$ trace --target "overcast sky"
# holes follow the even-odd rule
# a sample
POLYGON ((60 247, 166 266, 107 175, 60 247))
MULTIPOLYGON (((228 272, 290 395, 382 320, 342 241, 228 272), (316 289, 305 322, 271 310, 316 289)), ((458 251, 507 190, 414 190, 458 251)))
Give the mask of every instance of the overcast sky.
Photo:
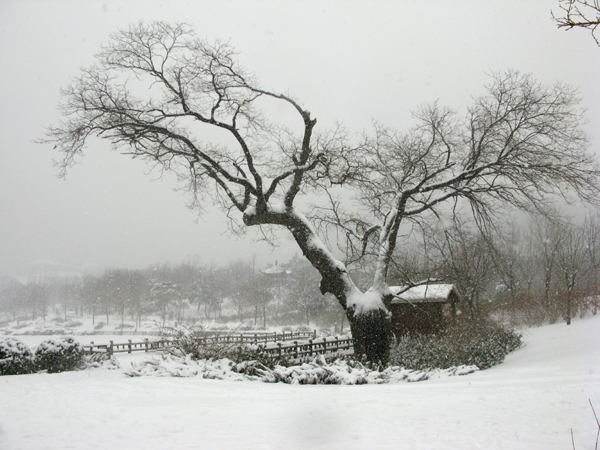
POLYGON ((203 1, 52 1, 0 0, 0 275, 23 275, 29 263, 44 260, 80 267, 142 268, 162 262, 180 263, 190 256, 217 263, 255 256, 261 264, 284 260, 298 252, 292 242, 283 242, 285 248, 273 251, 265 245, 253 243, 250 235, 240 241, 224 234, 224 217, 213 210, 196 222, 197 213, 187 209, 184 194, 174 191, 173 179, 148 175, 144 164, 110 151, 109 144, 94 140, 80 164, 70 170, 66 181, 58 178, 51 161, 59 156, 50 146, 33 143, 44 136, 44 127, 58 122, 59 90, 83 67, 93 63, 93 56, 110 33, 133 22, 159 20, 190 23, 201 37, 228 41, 239 51, 241 63, 258 77, 264 87, 292 95, 325 127, 340 120, 352 133, 370 129, 373 120, 403 129, 410 125, 411 112, 421 104, 436 101, 462 112, 472 96, 482 93, 489 72, 512 69, 531 74, 544 83, 563 81, 577 88, 588 113, 588 131, 594 151, 600 150, 600 51, 586 30, 559 31, 551 17, 551 9, 557 11, 558 0, 476 1, 203 1))

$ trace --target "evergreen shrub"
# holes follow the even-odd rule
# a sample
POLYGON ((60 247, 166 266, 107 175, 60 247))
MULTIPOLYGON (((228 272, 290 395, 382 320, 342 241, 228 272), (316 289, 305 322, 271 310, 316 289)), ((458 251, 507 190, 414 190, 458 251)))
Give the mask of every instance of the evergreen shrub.
POLYGON ((84 350, 82 345, 71 337, 61 337, 63 338, 52 339, 44 341, 35 349, 35 365, 38 370, 45 370, 49 373, 55 373, 73 370, 80 368, 84 366, 84 350))
POLYGON ((477 366, 481 371, 503 362, 506 355, 522 346, 521 335, 513 330, 505 328, 493 322, 485 320, 479 322, 463 320, 456 323, 435 335, 410 335, 403 337, 392 346, 390 354, 390 364, 413 370, 444 369, 460 366, 477 366))
POLYGON ((27 345, 20 341, 9 337, 0 337, 0 375, 13 375, 34 373, 35 369, 32 352, 27 345))

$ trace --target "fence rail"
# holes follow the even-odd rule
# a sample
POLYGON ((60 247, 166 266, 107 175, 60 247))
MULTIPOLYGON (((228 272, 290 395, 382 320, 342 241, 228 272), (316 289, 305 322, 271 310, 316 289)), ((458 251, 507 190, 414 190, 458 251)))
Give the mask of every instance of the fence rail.
MULTIPOLYGON (((353 349, 353 340, 349 337, 326 337, 316 338, 316 332, 286 332, 282 333, 256 333, 250 334, 246 333, 231 335, 210 335, 197 338, 202 344, 209 345, 217 343, 230 344, 249 344, 262 345, 264 351, 270 354, 298 358, 320 354, 349 350, 353 349)), ((116 353, 129 353, 142 351, 146 352, 159 350, 170 346, 172 340, 168 339, 152 340, 146 339, 141 342, 133 342, 129 340, 125 343, 115 343, 111 340, 109 344, 96 344, 92 343, 83 346, 86 354, 105 353, 110 356, 116 353)))
POLYGON ((266 352, 280 356, 290 356, 296 359, 299 358, 321 354, 334 353, 347 350, 353 350, 353 339, 350 337, 336 337, 309 339, 308 342, 302 342, 294 341, 290 343, 286 343, 278 342, 276 347, 265 348, 266 352))
MULTIPOLYGON (((266 332, 230 334, 228 333, 223 334, 218 332, 206 332, 196 338, 203 344, 208 345, 220 343, 225 344, 266 344, 293 340, 316 338, 316 331, 298 331, 300 332, 264 333, 266 332)), ((129 353, 141 351, 147 352, 161 349, 170 345, 171 338, 167 335, 165 338, 157 340, 150 340, 146 338, 141 342, 134 342, 130 339, 125 343, 116 343, 112 340, 107 344, 95 344, 92 342, 88 345, 84 345, 84 350, 86 354, 100 353, 107 353, 111 355, 114 353, 129 353)))

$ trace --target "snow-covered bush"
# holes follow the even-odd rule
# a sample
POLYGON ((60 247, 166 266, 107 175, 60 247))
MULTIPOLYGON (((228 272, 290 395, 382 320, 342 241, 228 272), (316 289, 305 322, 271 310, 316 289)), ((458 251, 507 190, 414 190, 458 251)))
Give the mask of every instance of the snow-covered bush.
POLYGON ((175 357, 171 355, 165 354, 159 358, 134 366, 124 374, 132 377, 143 376, 201 377, 207 379, 215 379, 235 381, 253 380, 271 383, 304 384, 344 384, 349 385, 423 381, 428 379, 471 374, 479 369, 474 366, 468 367, 464 366, 445 369, 438 369, 427 371, 417 371, 393 366, 380 371, 371 369, 352 359, 338 359, 328 362, 322 355, 318 356, 307 362, 286 367, 277 365, 271 369, 255 361, 248 361, 237 363, 227 358, 216 360, 194 360, 189 357, 175 357))
POLYGON ((72 370, 83 367, 84 363, 84 350, 82 345, 71 337, 61 337, 63 338, 52 339, 44 341, 35 349, 35 364, 38 370, 45 370, 49 373, 55 373, 72 370))
POLYGON ((35 370, 32 353, 28 346, 22 342, 12 338, 4 337, 0 337, 0 375, 9 375, 26 374, 34 372, 35 370))
POLYGON ((414 370, 423 370, 435 368, 444 369, 463 365, 468 366, 475 366, 483 370, 503 362, 506 355, 522 345, 521 335, 514 331, 488 321, 477 322, 465 321, 456 324, 436 335, 423 335, 405 336, 392 347, 390 356, 391 364, 414 370))
POLYGON ((85 356, 84 364, 86 368, 105 368, 111 370, 119 369, 120 365, 117 359, 114 355, 109 355, 104 352, 100 352, 96 353, 93 353, 90 355, 85 356))

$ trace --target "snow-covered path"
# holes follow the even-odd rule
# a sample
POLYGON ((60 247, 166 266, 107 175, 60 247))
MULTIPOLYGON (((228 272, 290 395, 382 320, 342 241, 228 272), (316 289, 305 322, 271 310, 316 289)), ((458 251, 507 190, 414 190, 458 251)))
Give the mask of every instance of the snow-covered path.
POLYGON ((37 374, 0 377, 0 450, 70 449, 345 449, 572 449, 570 430, 574 431, 576 449, 593 449, 597 426, 587 399, 592 401, 600 414, 600 316, 574 322, 570 327, 560 324, 525 331, 526 347, 509 356, 501 366, 466 376, 446 378, 416 383, 350 386, 301 386, 182 378, 126 377, 119 371, 100 369, 58 374, 37 374))

